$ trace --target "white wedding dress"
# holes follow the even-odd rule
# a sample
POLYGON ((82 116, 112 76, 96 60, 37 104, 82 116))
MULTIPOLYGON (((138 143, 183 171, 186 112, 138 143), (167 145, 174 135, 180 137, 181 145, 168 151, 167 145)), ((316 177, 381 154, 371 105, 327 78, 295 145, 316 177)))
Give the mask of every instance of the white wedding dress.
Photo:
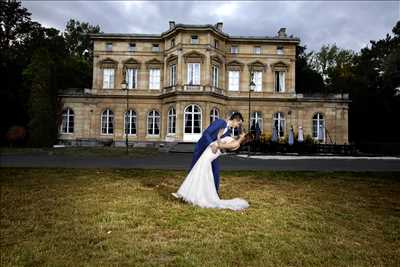
MULTIPOLYGON (((214 180, 211 162, 222 154, 219 148, 215 154, 211 151, 211 145, 217 141, 214 141, 206 148, 200 157, 184 180, 177 192, 172 194, 177 197, 181 198, 185 201, 198 206, 206 208, 217 208, 239 210, 249 207, 248 201, 240 198, 236 198, 227 200, 220 199, 216 190, 214 180)), ((228 142, 234 140, 232 137, 228 136, 221 139, 221 142, 228 142)))

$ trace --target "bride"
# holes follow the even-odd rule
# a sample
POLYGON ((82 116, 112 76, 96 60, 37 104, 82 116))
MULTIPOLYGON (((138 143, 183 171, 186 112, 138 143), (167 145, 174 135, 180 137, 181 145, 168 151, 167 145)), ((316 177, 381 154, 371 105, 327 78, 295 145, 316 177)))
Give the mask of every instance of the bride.
POLYGON ((248 201, 240 198, 236 198, 227 200, 220 199, 216 190, 213 175, 211 162, 221 155, 221 149, 231 150, 232 151, 238 149, 242 143, 247 142, 250 137, 244 133, 240 134, 239 138, 236 139, 230 136, 228 136, 221 138, 223 132, 223 128, 218 134, 217 140, 211 143, 204 151, 189 173, 176 193, 172 193, 173 196, 177 198, 181 198, 185 201, 194 205, 206 208, 217 208, 239 210, 249 207, 248 201))

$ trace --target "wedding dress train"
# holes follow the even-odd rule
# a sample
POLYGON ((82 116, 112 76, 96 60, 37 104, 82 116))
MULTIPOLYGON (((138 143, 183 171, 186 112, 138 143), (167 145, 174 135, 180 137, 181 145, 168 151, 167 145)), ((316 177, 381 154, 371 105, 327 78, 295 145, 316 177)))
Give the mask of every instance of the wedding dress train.
MULTIPOLYGON (((235 198, 226 200, 220 199, 216 190, 213 175, 211 162, 222 154, 219 148, 215 154, 211 151, 211 145, 217 141, 214 141, 207 147, 184 180, 177 192, 172 194, 175 196, 181 198, 187 202, 191 203, 191 204, 206 208, 217 208, 239 210, 249 207, 248 201, 240 198, 235 198)), ((221 139, 222 142, 228 142, 234 140, 229 135, 221 139)))

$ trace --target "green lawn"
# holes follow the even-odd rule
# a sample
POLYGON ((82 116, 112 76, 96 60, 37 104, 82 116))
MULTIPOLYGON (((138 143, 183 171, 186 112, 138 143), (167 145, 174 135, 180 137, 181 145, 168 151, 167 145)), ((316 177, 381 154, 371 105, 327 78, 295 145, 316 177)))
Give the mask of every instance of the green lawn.
POLYGON ((221 172, 221 198, 243 197, 249 201, 251 207, 243 212, 198 208, 174 199, 169 193, 176 191, 187 173, 181 171, 134 170, 2 168, 0 172, 1 198, 1 261, 0 266, 44 265, 53 266, 106 266, 110 265, 137 266, 358 266, 400 266, 400 173, 236 172, 221 172))

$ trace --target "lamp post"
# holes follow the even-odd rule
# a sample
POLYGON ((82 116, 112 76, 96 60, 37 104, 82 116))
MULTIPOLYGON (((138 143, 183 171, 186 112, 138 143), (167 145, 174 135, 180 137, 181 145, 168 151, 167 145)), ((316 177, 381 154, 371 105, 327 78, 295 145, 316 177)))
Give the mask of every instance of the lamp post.
MULTIPOLYGON (((248 104, 248 130, 251 134, 251 92, 254 91, 256 85, 255 84, 253 80, 254 76, 252 72, 251 73, 251 77, 249 87, 248 104)), ((251 147, 249 143, 248 150, 248 157, 250 157, 250 151, 251 147)))
POLYGON ((128 156, 128 139, 127 124, 126 117, 128 114, 128 90, 125 77, 125 69, 123 75, 123 80, 121 84, 121 88, 124 90, 126 90, 126 112, 124 117, 125 123, 124 122, 125 127, 124 128, 126 145, 126 152, 128 156))

